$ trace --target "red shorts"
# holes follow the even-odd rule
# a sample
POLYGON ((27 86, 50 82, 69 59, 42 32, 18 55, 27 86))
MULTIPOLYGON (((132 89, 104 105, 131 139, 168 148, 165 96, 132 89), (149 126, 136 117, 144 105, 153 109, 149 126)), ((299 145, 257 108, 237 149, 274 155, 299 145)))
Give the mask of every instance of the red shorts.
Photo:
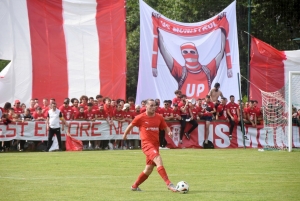
POLYGON ((143 148, 143 152, 146 156, 146 165, 153 165, 157 166, 156 165, 153 160, 156 157, 160 155, 159 153, 159 149, 158 147, 150 146, 146 146, 144 147, 143 148))

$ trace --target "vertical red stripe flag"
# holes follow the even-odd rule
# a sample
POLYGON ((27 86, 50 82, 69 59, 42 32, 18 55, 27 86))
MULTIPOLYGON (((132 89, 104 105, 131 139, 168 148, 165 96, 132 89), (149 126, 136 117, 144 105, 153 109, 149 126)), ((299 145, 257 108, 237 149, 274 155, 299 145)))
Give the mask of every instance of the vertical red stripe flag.
POLYGON ((32 54, 32 77, 32 98, 54 98, 60 102, 66 97, 68 97, 68 82, 67 63, 66 52, 65 37, 63 28, 62 5, 62 0, 48 1, 27 0, 27 4, 30 30, 32 54))

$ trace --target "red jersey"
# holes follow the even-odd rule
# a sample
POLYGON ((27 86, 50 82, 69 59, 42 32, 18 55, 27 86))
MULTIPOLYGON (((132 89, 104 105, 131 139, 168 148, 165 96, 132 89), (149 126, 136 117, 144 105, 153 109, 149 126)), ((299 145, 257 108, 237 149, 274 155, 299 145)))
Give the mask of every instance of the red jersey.
POLYGON ((153 146, 156 148, 160 147, 159 146, 159 130, 164 130, 167 126, 167 125, 165 121, 161 115, 155 113, 154 116, 149 117, 146 113, 142 113, 134 118, 134 120, 130 123, 134 126, 139 127, 141 142, 142 149, 146 147, 147 146, 153 146))
POLYGON ((35 120, 37 120, 41 119, 45 120, 45 115, 43 113, 39 114, 35 112, 34 112, 32 116, 35 120))
POLYGON ((109 105, 109 106, 106 104, 104 104, 104 110, 109 117, 113 117, 113 107, 109 105))
POLYGON ((163 117, 166 117, 171 116, 171 115, 173 112, 172 108, 166 108, 168 109, 164 108, 161 108, 160 113, 161 115, 162 113, 163 117))
POLYGON ((178 108, 175 112, 174 108, 172 111, 174 119, 175 118, 176 118, 181 115, 181 113, 179 109, 178 108))
POLYGON ((81 106, 86 110, 88 109, 87 104, 80 103, 82 104, 78 105, 81 106))
POLYGON ((212 116, 213 114, 211 113, 215 107, 214 103, 212 102, 208 102, 204 101, 202 107, 204 109, 203 114, 203 116, 212 116))
POLYGON ((92 109, 91 111, 85 110, 86 119, 88 120, 92 120, 95 119, 95 113, 92 109))
POLYGON ((199 111, 198 108, 195 107, 192 109, 191 110, 193 117, 194 120, 197 120, 198 115, 199 111))
POLYGON ((132 119, 133 117, 133 113, 129 111, 123 111, 123 116, 124 118, 128 118, 132 119))
POLYGON ((101 110, 97 110, 96 112, 95 110, 95 116, 96 114, 97 118, 101 118, 106 119, 107 117, 107 112, 106 114, 105 110, 99 111, 101 110))
POLYGON ((15 107, 14 110, 14 111, 18 116, 23 113, 23 111, 21 107, 17 107, 19 108, 15 107))
POLYGON ((179 98, 175 97, 174 99, 173 97, 172 103, 174 104, 175 103, 179 104, 181 102, 181 98, 179 98))
POLYGON ((79 112, 79 107, 72 106, 74 119, 76 116, 79 112))
POLYGON ((255 107, 254 109, 257 117, 261 116, 261 111, 259 107, 255 107))
POLYGON ((248 119, 248 115, 247 115, 247 119, 249 120, 250 121, 254 121, 257 114, 257 112, 255 108, 251 108, 249 107, 247 111, 247 114, 250 114, 249 115, 249 119, 248 119))
POLYGON ((227 118, 226 105, 225 105, 219 104, 221 105, 218 105, 217 109, 217 113, 220 113, 218 115, 218 119, 221 120, 226 120, 227 118))
POLYGON ((138 115, 142 113, 141 112, 137 113, 136 111, 132 113, 133 118, 134 118, 138 115))
POLYGON ((146 107, 141 107, 140 112, 143 113, 146 111, 146 107))
POLYGON ((69 106, 67 107, 65 107, 64 105, 59 108, 59 109, 61 112, 65 120, 70 120, 74 118, 74 112, 73 108, 69 106))
POLYGON ((205 98, 205 96, 209 93, 210 89, 209 83, 208 80, 208 74, 210 80, 213 80, 217 73, 216 63, 214 58, 208 65, 201 65, 201 64, 195 69, 191 69, 185 66, 181 66, 174 58, 173 60, 173 67, 171 73, 172 75, 178 83, 180 83, 182 79, 184 73, 185 73, 186 73, 186 77, 181 87, 181 89, 182 93, 187 95, 188 98, 205 98), (201 86, 199 87, 201 87, 203 91, 199 94, 194 93, 197 92, 197 87, 201 86), (184 68, 185 68, 186 72, 184 72, 184 68), (193 94, 189 92, 191 92, 192 90, 193 94), (207 74, 204 72, 208 72, 207 74))
POLYGON ((113 116, 115 118, 121 120, 119 119, 123 119, 124 115, 124 113, 121 109, 120 111, 116 110, 115 109, 113 116))
POLYGON ((231 113, 231 116, 237 116, 238 108, 239 110, 239 105, 235 103, 230 103, 232 102, 228 103, 226 106, 226 109, 229 110, 230 114, 227 115, 230 115, 231 113))
POLYGON ((187 104, 185 112, 183 112, 182 113, 181 108, 185 106, 185 103, 181 102, 178 104, 178 107, 181 113, 181 115, 190 115, 189 111, 189 107, 187 104))
POLYGON ((33 115, 33 114, 36 110, 36 108, 34 106, 33 108, 29 108, 30 110, 30 114, 33 115))
POLYGON ((130 104, 129 111, 131 112, 135 112, 135 105, 133 103, 131 106, 130 104))
POLYGON ((81 112, 78 112, 75 117, 75 120, 86 120, 87 118, 85 112, 79 113, 81 112))

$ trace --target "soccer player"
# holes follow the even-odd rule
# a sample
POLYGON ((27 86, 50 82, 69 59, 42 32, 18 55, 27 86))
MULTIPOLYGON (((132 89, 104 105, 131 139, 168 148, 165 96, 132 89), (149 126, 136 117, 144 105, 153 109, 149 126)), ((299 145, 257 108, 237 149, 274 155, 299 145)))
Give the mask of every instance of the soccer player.
POLYGON ((136 116, 129 126, 126 129, 123 136, 123 139, 126 140, 127 136, 134 126, 139 127, 140 133, 141 142, 143 151, 146 156, 146 164, 145 168, 131 187, 131 191, 142 191, 139 187, 149 176, 152 172, 156 165, 158 173, 165 182, 169 190, 175 192, 177 191, 175 187, 169 179, 163 164, 162 158, 159 153, 159 130, 164 129, 167 134, 172 138, 172 133, 161 115, 155 113, 155 103, 153 99, 148 99, 146 102, 146 112, 136 116))

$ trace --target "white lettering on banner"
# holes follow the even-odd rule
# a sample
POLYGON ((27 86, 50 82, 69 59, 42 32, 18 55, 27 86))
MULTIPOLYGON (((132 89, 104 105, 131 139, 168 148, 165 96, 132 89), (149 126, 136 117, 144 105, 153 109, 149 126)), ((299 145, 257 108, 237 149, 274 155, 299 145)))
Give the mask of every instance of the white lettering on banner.
MULTIPOLYGON (((195 95, 196 85, 197 84, 192 84, 192 87, 191 84, 187 84, 186 91, 187 98, 188 97, 193 97, 195 95)), ((196 96, 199 97, 201 93, 205 90, 205 85, 203 84, 198 84, 197 87, 196 96)))
POLYGON ((216 136, 220 137, 222 139, 215 139, 215 145, 220 148, 226 148, 230 146, 230 142, 228 136, 229 135, 224 133, 224 132, 229 133, 229 129, 228 125, 220 124, 215 126, 215 132, 216 136))

